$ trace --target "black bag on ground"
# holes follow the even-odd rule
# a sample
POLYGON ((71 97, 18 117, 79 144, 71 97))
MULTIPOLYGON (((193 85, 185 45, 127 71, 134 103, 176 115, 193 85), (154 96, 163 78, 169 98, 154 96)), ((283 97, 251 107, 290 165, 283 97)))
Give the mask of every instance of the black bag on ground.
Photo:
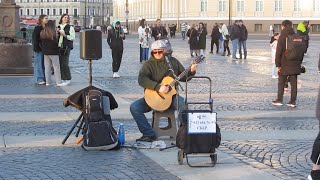
POLYGON ((119 149, 118 139, 116 130, 113 127, 109 109, 110 105, 109 100, 107 96, 102 96, 102 93, 98 90, 89 90, 86 96, 85 113, 84 117, 85 123, 84 127, 83 142, 82 147, 86 150, 102 150, 119 149))
POLYGON ((286 39, 286 48, 285 55, 286 59, 290 61, 301 60, 303 59, 306 48, 305 37, 303 36, 301 36, 295 33, 296 34, 290 35, 289 34, 287 38, 286 39))
POLYGON ((184 152, 188 154, 193 153, 214 153, 216 148, 220 147, 221 137, 220 129, 217 123, 216 126, 216 134, 189 134, 188 131, 188 113, 196 112, 199 113, 210 113, 210 111, 202 110, 184 110, 182 113, 182 121, 178 130, 176 138, 176 143, 177 147, 184 150, 184 152))

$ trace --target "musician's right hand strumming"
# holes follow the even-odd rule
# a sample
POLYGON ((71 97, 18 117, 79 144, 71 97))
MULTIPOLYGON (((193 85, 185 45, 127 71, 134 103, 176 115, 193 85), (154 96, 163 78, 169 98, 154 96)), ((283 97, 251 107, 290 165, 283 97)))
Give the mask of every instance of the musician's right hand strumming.
POLYGON ((163 85, 162 84, 159 90, 160 93, 167 93, 165 94, 169 93, 170 90, 169 86, 163 85))

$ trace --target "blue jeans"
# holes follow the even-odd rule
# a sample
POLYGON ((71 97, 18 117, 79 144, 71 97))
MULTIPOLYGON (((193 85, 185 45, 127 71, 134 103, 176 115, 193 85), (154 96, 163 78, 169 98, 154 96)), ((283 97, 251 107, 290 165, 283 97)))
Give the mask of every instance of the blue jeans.
MULTIPOLYGON (((133 102, 130 107, 130 111, 133 117, 136 122, 140 132, 144 135, 142 136, 151 136, 155 135, 155 133, 152 128, 147 119, 144 113, 150 112, 152 110, 146 103, 144 97, 133 102)), ((184 99, 183 97, 179 96, 179 108, 177 106, 177 98, 174 96, 173 98, 172 105, 176 110, 179 109, 178 119, 179 122, 181 122, 182 117, 180 112, 185 108, 184 99)))
POLYGON ((247 54, 246 41, 239 41, 239 48, 240 60, 242 57, 242 48, 243 46, 244 55, 244 59, 248 58, 247 57, 247 54))
POLYGON ((272 68, 272 76, 278 76, 277 67, 276 69, 276 65, 277 64, 273 63, 272 68))
POLYGON ((142 51, 142 60, 146 60, 145 61, 149 59, 149 48, 143 48, 142 51))
POLYGON ((239 40, 237 37, 236 39, 232 40, 232 59, 236 59, 236 54, 239 42, 239 40))
POLYGON ((38 82, 36 83, 43 81, 45 81, 44 64, 44 56, 42 52, 34 52, 34 76, 35 82, 38 82))
POLYGON ((183 41, 184 39, 185 41, 186 31, 181 31, 183 41))

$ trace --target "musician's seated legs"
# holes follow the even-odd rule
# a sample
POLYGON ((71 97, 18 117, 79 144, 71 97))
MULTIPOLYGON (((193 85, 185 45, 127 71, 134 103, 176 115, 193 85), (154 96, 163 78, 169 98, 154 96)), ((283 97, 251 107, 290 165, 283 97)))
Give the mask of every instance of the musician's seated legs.
POLYGON ((140 138, 136 140, 138 141, 151 141, 156 140, 156 136, 144 113, 150 112, 151 110, 151 109, 146 103, 144 99, 144 97, 133 102, 130 107, 130 111, 133 117, 136 122, 139 129, 139 131, 144 135, 140 138))

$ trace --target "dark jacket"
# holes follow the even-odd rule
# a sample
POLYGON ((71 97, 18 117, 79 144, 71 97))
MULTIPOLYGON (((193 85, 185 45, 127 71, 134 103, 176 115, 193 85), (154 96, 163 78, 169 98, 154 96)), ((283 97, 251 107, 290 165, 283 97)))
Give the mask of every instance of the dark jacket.
POLYGON ((283 75, 299 75, 301 72, 301 65, 303 58, 302 59, 290 60, 290 61, 286 59, 285 55, 286 47, 286 37, 287 39, 288 35, 291 35, 295 33, 292 27, 285 27, 281 32, 281 34, 278 40, 278 44, 277 45, 275 63, 276 63, 276 67, 281 67, 280 73, 278 74, 283 75))
POLYGON ((58 39, 56 38, 53 39, 55 40, 42 39, 41 42, 41 48, 44 55, 59 55, 58 39))
POLYGON ((194 28, 190 28, 187 32, 187 37, 189 37, 189 41, 188 42, 190 46, 190 50, 194 50, 199 49, 198 46, 198 31, 194 28))
POLYGON ((239 34, 239 41, 246 41, 248 37, 248 33, 247 29, 245 25, 241 25, 243 26, 239 26, 240 33, 239 34))
MULTIPOLYGON (((170 70, 169 72, 169 67, 167 63, 164 58, 162 60, 158 60, 156 59, 152 56, 150 56, 150 59, 144 63, 140 71, 139 72, 138 81, 139 85, 143 87, 144 88, 156 90, 158 91, 159 90, 161 85, 160 84, 162 80, 165 76, 170 76, 174 78, 170 70)), ((176 58, 172 57, 171 56, 170 61, 172 66, 175 74, 177 76, 186 69, 182 66, 182 65, 176 58)), ((188 75, 187 75, 179 80, 181 81, 185 81, 187 77, 188 76, 192 76, 196 73, 192 73, 189 71, 188 75)))
POLYGON ((113 26, 108 32, 107 42, 111 49, 120 49, 118 48, 123 49, 123 41, 125 38, 125 36, 123 32, 122 28, 119 28, 119 30, 116 30, 113 26), (122 34, 123 34, 123 38, 119 35, 122 34))
POLYGON ((42 26, 36 26, 34 29, 34 30, 32 34, 32 39, 33 51, 37 52, 41 52, 42 51, 40 45, 41 40, 40 37, 40 33, 42 30, 43 29, 42 26))
POLYGON ((157 40, 159 39, 159 37, 157 37, 160 33, 161 35, 160 39, 161 38, 166 37, 167 37, 168 33, 165 27, 163 26, 157 27, 159 26, 156 26, 152 28, 152 34, 151 34, 154 39, 157 40))
POLYGON ((206 40, 207 32, 206 28, 203 28, 201 31, 200 29, 198 30, 199 34, 199 49, 206 49, 206 40))
POLYGON ((230 37, 231 41, 232 40, 236 39, 240 37, 240 27, 237 25, 235 24, 231 26, 229 31, 230 37))
POLYGON ((214 39, 216 40, 220 39, 221 33, 219 31, 219 27, 218 26, 214 26, 212 30, 211 36, 213 40, 214 39))

